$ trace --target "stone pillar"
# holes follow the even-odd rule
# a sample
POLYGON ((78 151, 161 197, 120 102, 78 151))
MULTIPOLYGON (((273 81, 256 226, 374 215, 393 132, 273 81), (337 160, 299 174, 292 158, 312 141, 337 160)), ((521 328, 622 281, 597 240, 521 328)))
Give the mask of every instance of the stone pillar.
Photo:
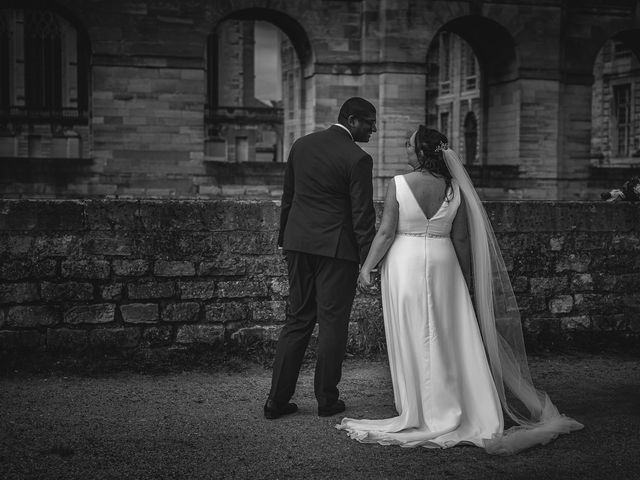
POLYGON ((522 97, 522 90, 526 90, 519 81, 512 81, 489 86, 485 89, 486 94, 482 100, 486 103, 484 125, 486 129, 486 138, 482 145, 486 154, 482 156, 485 164, 492 165, 516 165, 520 163, 520 153, 521 147, 519 143, 521 136, 520 119, 525 101, 522 97))
POLYGON ((246 21, 241 22, 242 34, 242 67, 243 89, 243 107, 253 106, 255 103, 255 83, 254 52, 255 43, 254 34, 254 22, 246 21))
POLYGON ((558 166, 557 170, 558 186, 557 200, 574 200, 583 199, 587 194, 586 189, 589 176, 591 135, 592 76, 584 76, 582 82, 568 83, 561 84, 559 101, 560 107, 558 146, 558 166))
POLYGON ((379 96, 380 100, 377 105, 378 111, 378 131, 373 139, 377 144, 377 156, 374 156, 374 194, 376 198, 383 200, 389 179, 397 174, 409 171, 405 140, 420 124, 424 124, 426 76, 424 72, 424 64, 405 64, 403 70, 391 73, 380 73, 379 78, 379 96))
POLYGON ((521 177, 529 179, 528 186, 523 188, 523 197, 529 199, 556 199, 557 191, 556 173, 558 169, 558 134, 560 107, 559 100, 560 85, 557 80, 549 79, 522 79, 519 81, 521 99, 520 103, 519 148, 520 169, 521 177))

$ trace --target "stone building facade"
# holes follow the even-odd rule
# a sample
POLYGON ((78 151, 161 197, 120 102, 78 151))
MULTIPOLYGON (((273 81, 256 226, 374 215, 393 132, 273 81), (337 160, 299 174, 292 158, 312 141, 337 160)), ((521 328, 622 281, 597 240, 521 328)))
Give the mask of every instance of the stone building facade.
POLYGON ((629 52, 626 76, 636 76, 640 41, 640 9, 638 0, 464 0, 299 0, 188 0, 170 3, 151 0, 54 0, 7 0, 0 7, 0 188, 1 196, 87 197, 92 196, 156 197, 278 196, 286 150, 294 138, 334 123, 341 101, 355 94, 370 99, 378 108, 378 132, 365 147, 374 157, 375 195, 382 197, 388 178, 407 169, 403 145, 406 134, 420 122, 446 129, 485 198, 589 199, 640 169, 635 147, 640 129, 637 81, 628 90, 610 85, 612 63, 604 58, 603 48, 610 40, 629 52), (271 24, 282 34, 282 100, 266 106, 252 95, 251 26, 259 22, 271 24), (622 156, 610 153, 613 128, 603 124, 614 112, 629 120, 615 134, 627 132, 630 147, 622 156), (232 86, 242 85, 242 102, 230 103, 232 86))

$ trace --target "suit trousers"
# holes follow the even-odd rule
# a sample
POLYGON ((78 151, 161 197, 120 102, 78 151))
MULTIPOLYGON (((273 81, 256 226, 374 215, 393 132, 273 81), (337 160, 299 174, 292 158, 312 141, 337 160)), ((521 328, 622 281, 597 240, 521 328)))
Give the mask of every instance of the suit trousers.
POLYGON ((319 327, 316 365, 314 377, 314 391, 319 407, 330 405, 338 401, 339 393, 337 386, 340 381, 342 372, 342 362, 345 354, 350 313, 355 295, 358 272, 358 263, 351 261, 292 251, 286 251, 289 283, 289 300, 287 308, 286 321, 278 340, 273 368, 272 384, 269 397, 279 404, 287 403, 294 393, 304 355, 316 323, 319 327))

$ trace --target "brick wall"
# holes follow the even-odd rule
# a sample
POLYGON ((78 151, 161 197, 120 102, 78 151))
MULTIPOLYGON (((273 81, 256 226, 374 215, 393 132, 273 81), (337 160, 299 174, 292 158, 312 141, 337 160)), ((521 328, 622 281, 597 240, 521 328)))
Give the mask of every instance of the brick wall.
MULTIPOLYGON (((284 317, 287 294, 286 268, 276 246, 279 207, 271 201, 1 200, 0 205, 0 352, 23 350, 76 351, 89 349, 149 349, 206 343, 220 349, 220 342, 259 339, 275 340, 284 317)), ((629 203, 490 202, 486 204, 505 256, 522 313, 527 342, 533 347, 577 347, 624 342, 640 347, 640 205, 629 203)), ((357 352, 370 351, 384 345, 379 293, 357 296, 352 316, 350 350, 357 352)))

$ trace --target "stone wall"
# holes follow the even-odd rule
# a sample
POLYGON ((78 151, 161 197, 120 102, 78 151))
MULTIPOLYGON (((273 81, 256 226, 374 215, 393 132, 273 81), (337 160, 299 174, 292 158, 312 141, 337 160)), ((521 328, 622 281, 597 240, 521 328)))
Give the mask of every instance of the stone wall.
MULTIPOLYGON (((207 344, 221 349, 222 343, 276 339, 284 317, 288 289, 285 264, 276 247, 279 206, 271 201, 37 200, 1 200, 0 205, 0 352, 152 349, 207 344)), ((596 343, 640 345, 640 205, 629 203, 492 202, 486 204, 505 256, 520 306, 529 347, 581 347, 596 343)), ((379 293, 357 296, 352 315, 350 349, 355 352, 371 351, 384 346, 379 293)))

